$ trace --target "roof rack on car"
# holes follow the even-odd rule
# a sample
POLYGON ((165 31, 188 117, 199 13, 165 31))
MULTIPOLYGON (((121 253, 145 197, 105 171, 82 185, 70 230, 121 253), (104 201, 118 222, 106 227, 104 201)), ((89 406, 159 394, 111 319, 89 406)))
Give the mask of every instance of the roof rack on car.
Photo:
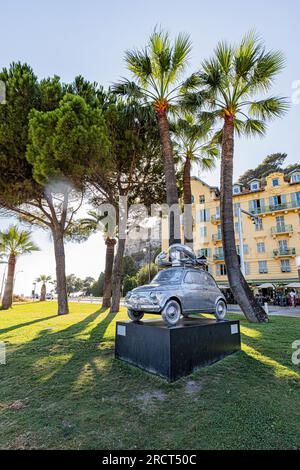
POLYGON ((157 256, 155 261, 159 266, 164 267, 183 267, 187 266, 198 267, 202 267, 207 264, 207 260, 205 256, 196 256, 192 249, 184 245, 180 244, 174 244, 169 247, 167 252, 162 252, 157 256))

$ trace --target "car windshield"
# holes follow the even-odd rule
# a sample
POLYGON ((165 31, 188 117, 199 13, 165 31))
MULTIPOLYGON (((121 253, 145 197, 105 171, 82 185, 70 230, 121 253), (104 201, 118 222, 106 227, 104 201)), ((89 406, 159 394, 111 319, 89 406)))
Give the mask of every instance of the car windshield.
POLYGON ((159 272, 154 278, 151 283, 158 283, 178 282, 181 280, 182 276, 182 270, 174 269, 167 269, 169 270, 164 270, 159 272))

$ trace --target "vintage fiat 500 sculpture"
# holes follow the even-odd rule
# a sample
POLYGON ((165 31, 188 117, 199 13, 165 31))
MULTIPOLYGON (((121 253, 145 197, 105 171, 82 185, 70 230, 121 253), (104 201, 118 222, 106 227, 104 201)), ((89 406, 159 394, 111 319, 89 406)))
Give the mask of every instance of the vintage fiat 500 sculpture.
POLYGON ((227 307, 225 298, 213 278, 204 268, 206 264, 206 259, 202 257, 197 257, 191 249, 181 244, 176 244, 171 246, 167 252, 163 252, 158 255, 155 262, 160 266, 166 268, 160 271, 154 278, 150 284, 138 287, 134 289, 126 295, 125 302, 127 309, 129 318, 134 321, 140 321, 145 313, 149 313, 161 315, 166 324, 170 326, 175 326, 179 321, 182 316, 186 317, 190 314, 197 313, 210 313, 215 315, 216 319, 221 320, 225 318, 227 307))

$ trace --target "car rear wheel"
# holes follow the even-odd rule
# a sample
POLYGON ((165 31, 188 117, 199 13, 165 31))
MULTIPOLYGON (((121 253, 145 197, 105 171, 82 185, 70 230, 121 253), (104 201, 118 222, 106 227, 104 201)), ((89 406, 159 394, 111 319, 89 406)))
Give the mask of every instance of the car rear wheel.
POLYGON ((162 317, 165 322, 168 326, 175 326, 178 322, 180 320, 181 312, 181 308, 178 302, 174 300, 169 300, 166 304, 162 312, 162 317))
POLYGON ((227 311, 227 307, 225 301, 221 299, 217 302, 215 312, 215 316, 217 320, 223 320, 225 317, 227 311))
POLYGON ((144 315, 144 312, 140 312, 129 309, 127 310, 128 316, 132 321, 138 321, 142 319, 144 315))

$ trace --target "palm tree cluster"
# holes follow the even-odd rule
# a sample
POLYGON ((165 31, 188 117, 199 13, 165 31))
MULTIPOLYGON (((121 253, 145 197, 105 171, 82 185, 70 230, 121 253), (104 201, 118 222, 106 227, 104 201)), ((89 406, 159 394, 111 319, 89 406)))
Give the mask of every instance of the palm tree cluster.
POLYGON ((35 251, 39 251, 38 246, 32 241, 30 232, 25 230, 19 230, 16 225, 12 225, 6 230, 0 232, 0 256, 3 256, 7 258, 7 278, 5 286, 4 293, 2 300, 2 308, 7 309, 11 307, 13 299, 13 292, 15 280, 15 272, 17 260, 22 254, 29 254, 35 251))
MULTIPOLYGON (((253 33, 247 34, 237 46, 222 42, 218 44, 212 57, 202 62, 198 71, 186 76, 192 45, 189 35, 180 34, 172 41, 167 32, 155 29, 144 49, 125 51, 125 61, 132 76, 113 85, 108 93, 78 76, 73 85, 61 87, 57 81, 43 81, 43 89, 52 88, 46 95, 57 98, 47 104, 52 113, 45 141, 48 145, 39 149, 34 143, 43 141, 41 137, 46 127, 45 116, 35 112, 31 115, 35 120, 29 129, 34 140, 28 147, 30 154, 27 159, 34 167, 33 176, 39 185, 47 176, 47 164, 55 173, 76 170, 74 185, 88 195, 95 209, 76 225, 73 216, 59 235, 62 249, 64 236, 86 237, 100 228, 104 234, 106 254, 103 306, 114 312, 119 310, 121 286, 121 267, 126 242, 118 232, 123 218, 118 208, 120 200, 124 195, 132 202, 142 202, 147 205, 166 200, 169 208, 179 203, 179 188, 183 187, 184 219, 184 239, 186 244, 193 246, 193 226, 191 180, 192 166, 197 165, 203 171, 215 169, 216 159, 221 158, 220 198, 222 235, 225 259, 230 285, 234 295, 249 321, 259 322, 267 321, 267 315, 255 300, 241 272, 235 244, 232 199, 234 139, 240 136, 264 136, 268 121, 285 113, 288 107, 286 99, 268 94, 276 76, 284 68, 284 58, 279 51, 267 51, 261 40, 253 33), (78 120, 78 134, 70 133, 74 150, 74 157, 63 140, 63 135, 52 128, 55 118, 59 124, 56 129, 69 131, 72 127, 63 114, 66 107, 73 122, 78 120), (110 203, 116 210, 117 228, 113 232, 107 228, 110 224, 102 224, 103 216, 96 208, 103 203, 110 203), (53 111, 66 92, 78 95, 73 101, 69 96, 62 98, 66 106, 57 113, 53 111), (76 158, 77 153, 90 160, 85 174, 76 158), (83 136, 78 109, 80 109, 85 123, 91 122, 83 136), (64 143, 48 154, 49 145, 64 143), (44 128, 35 134, 35 129, 41 122, 44 128), (44 163, 40 164, 39 152, 43 152, 44 163), (93 145, 89 145, 89 140, 97 135, 93 145), (93 148, 100 156, 93 159, 93 148), (62 157, 64 151, 67 155, 67 164, 62 157)), ((18 233, 16 227, 10 227, 9 232, 1 234, 0 250, 9 257, 8 279, 3 300, 4 309, 11 305, 15 260, 18 255, 38 248, 26 241, 25 232, 18 233), (17 245, 21 235, 24 239, 23 252, 17 245), (16 240, 10 245, 9 238, 16 240)), ((47 223, 51 227, 53 209, 46 196, 47 207, 42 206, 41 197, 31 205, 40 209, 43 215, 30 216, 26 210, 7 205, 31 223, 43 222, 50 206, 50 219, 47 223)), ((169 245, 181 241, 181 235, 176 232, 176 213, 169 210, 169 245)), ((42 284, 41 300, 45 300, 48 276, 40 276, 39 280, 42 284)), ((64 289, 61 295, 62 313, 68 313, 66 293, 64 289)), ((57 269, 64 287, 65 283, 64 262, 61 270, 57 269)), ((67 214, 68 201, 63 203, 67 214)))

